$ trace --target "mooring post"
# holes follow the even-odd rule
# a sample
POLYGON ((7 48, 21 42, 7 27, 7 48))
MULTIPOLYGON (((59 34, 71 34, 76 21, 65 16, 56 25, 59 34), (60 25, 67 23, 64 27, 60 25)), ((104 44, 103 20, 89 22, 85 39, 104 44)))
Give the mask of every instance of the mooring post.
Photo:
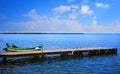
POLYGON ((5 57, 3 57, 3 63, 6 63, 7 62, 7 58, 5 57))
POLYGON ((83 56, 83 52, 81 51, 79 51, 79 56, 82 57, 83 56))
POLYGON ((61 58, 68 58, 68 53, 62 53, 60 54, 61 58))
POLYGON ((112 49, 112 54, 117 54, 117 49, 112 49))
POLYGON ((82 57, 83 55, 82 51, 72 51, 72 56, 77 57, 82 57))
POLYGON ((111 55, 111 50, 109 48, 107 52, 109 56, 110 53, 111 55))
POLYGON ((33 55, 33 58, 35 58, 39 59, 40 58, 39 55, 33 55))
POLYGON ((91 56, 95 55, 94 50, 92 51, 88 50, 88 55, 91 56))
POLYGON ((41 49, 41 58, 42 60, 45 59, 45 54, 43 53, 43 49, 41 49))

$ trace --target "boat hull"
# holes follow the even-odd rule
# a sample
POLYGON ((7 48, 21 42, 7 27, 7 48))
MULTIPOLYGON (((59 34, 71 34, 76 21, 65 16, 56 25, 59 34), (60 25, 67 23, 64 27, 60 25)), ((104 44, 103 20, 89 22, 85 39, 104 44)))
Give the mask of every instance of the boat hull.
POLYGON ((7 53, 8 51, 11 52, 18 52, 31 51, 38 51, 42 50, 42 45, 30 48, 23 47, 19 47, 13 44, 7 43, 6 44, 6 48, 4 49, 7 53))
POLYGON ((37 49, 25 50, 15 50, 7 48, 6 47, 6 52, 21 52, 32 51, 39 51, 43 49, 37 49))

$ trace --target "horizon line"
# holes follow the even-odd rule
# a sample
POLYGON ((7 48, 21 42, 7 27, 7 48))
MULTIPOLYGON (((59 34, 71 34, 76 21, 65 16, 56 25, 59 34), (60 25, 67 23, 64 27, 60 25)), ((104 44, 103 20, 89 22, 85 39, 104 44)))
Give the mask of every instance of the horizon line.
POLYGON ((114 33, 110 32, 112 33, 108 32, 109 33, 105 32, 106 33, 98 32, 99 33, 95 32, 85 32, 73 33, 68 33, 70 32, 66 33, 68 32, 64 33, 60 32, 62 33, 57 32, 59 33, 56 32, 56 33, 45 32, 47 33, 35 32, 0 32, 0 34, 120 34, 120 33, 114 33))

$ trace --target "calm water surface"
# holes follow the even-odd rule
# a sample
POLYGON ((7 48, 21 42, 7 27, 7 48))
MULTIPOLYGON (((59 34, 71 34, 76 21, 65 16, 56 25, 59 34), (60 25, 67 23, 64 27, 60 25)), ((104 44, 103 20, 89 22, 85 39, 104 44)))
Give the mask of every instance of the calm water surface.
MULTIPOLYGON (((78 58, 74 58, 64 59, 56 58, 42 61, 34 58, 23 58, 21 59, 17 58, 11 59, 13 58, 7 59, 9 60, 8 64, 4 64, 0 63, 0 74, 39 74, 119 74, 120 72, 120 34, 0 34, 0 52, 4 52, 3 49, 4 48, 6 43, 13 43, 17 45, 17 46, 28 47, 32 47, 37 46, 43 44, 43 46, 44 50, 51 49, 68 48, 73 48, 80 47, 78 48, 89 47, 114 47, 118 48, 118 53, 117 55, 101 56, 86 57, 78 58)), ((0 61, 2 61, 2 58, 0 58, 0 61)))

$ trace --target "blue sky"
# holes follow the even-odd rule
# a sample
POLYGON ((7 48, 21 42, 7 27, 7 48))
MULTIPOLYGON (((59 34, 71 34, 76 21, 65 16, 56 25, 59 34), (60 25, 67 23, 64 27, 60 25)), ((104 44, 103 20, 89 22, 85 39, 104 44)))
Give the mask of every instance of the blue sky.
POLYGON ((120 33, 120 16, 119 12, 120 6, 120 0, 0 0, 0 32, 41 32, 64 33, 77 33, 81 32, 88 33, 120 33))

